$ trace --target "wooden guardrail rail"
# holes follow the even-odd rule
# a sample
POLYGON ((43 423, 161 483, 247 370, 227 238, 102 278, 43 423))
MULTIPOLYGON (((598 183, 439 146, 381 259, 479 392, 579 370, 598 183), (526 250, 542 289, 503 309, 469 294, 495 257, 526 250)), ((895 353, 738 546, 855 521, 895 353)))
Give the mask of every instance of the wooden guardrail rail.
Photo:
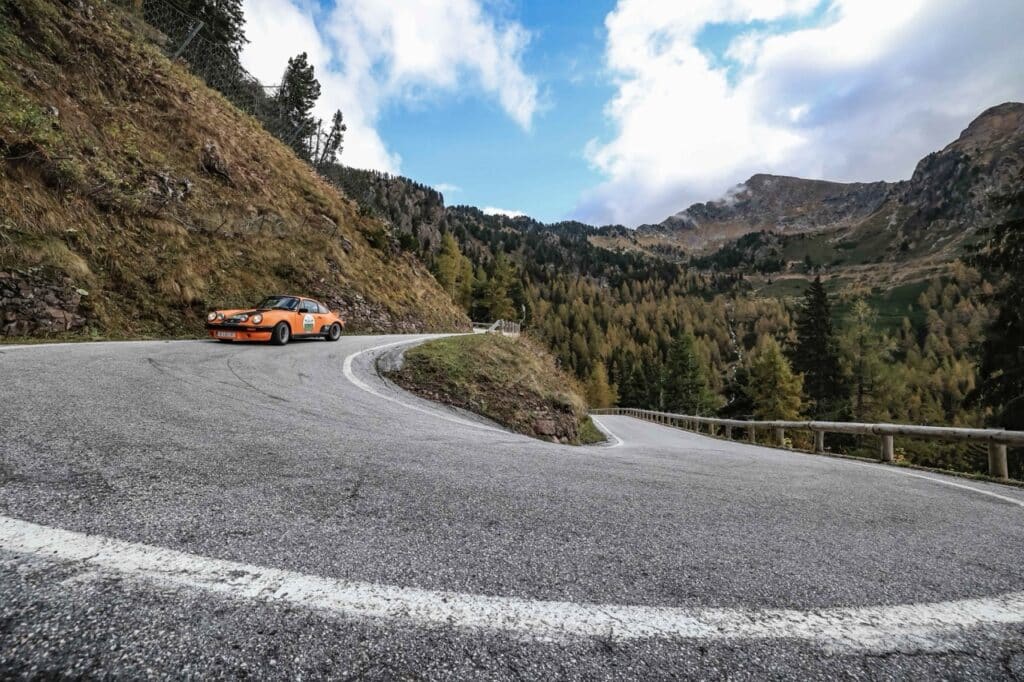
POLYGON ((880 460, 891 463, 894 458, 894 436, 935 440, 980 442, 988 445, 989 475, 1008 480, 1007 446, 1024 446, 1024 431, 894 424, 814 421, 754 421, 685 415, 633 408, 609 408, 591 410, 591 414, 604 414, 630 416, 698 432, 705 426, 709 435, 717 435, 720 427, 725 438, 732 439, 734 429, 745 431, 749 442, 755 442, 758 429, 767 429, 774 432, 774 442, 781 447, 785 446, 785 430, 812 432, 814 439, 814 451, 820 453, 825 452, 825 433, 836 433, 880 437, 880 460))

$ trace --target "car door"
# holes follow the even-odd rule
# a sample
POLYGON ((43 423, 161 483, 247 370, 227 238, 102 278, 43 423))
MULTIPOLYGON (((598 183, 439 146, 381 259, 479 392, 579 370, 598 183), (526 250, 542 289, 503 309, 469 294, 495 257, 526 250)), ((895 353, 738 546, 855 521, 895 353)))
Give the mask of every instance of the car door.
POLYGON ((317 319, 318 306, 315 302, 308 299, 302 299, 299 307, 298 328, 295 332, 297 334, 314 334, 319 332, 319 327, 317 319))

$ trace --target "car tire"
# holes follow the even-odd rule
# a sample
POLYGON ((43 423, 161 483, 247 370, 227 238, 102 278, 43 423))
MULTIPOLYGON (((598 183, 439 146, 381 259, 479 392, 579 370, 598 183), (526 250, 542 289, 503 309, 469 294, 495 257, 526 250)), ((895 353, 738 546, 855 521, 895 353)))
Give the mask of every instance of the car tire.
POLYGON ((334 342, 339 340, 342 334, 342 328, 339 323, 335 322, 329 328, 325 338, 330 341, 334 342))
POLYGON ((285 322, 279 322, 274 328, 272 332, 271 343, 274 345, 282 346, 288 343, 291 338, 291 331, 289 325, 285 322))

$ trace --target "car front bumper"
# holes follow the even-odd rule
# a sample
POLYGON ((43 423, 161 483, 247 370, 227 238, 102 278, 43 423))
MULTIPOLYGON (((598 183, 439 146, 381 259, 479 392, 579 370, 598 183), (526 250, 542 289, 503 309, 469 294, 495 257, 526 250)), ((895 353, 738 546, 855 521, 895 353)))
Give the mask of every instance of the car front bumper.
POLYGON ((227 340, 246 341, 270 341, 272 333, 272 327, 264 327, 249 325, 241 325, 213 323, 206 323, 206 329, 210 338, 227 340))

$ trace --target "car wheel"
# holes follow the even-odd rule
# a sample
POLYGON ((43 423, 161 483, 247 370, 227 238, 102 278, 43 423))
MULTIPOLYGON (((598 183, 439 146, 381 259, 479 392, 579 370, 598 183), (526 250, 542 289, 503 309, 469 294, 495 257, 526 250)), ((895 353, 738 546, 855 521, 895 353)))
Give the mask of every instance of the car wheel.
POLYGON ((339 323, 335 322, 329 328, 326 338, 330 341, 337 341, 340 339, 342 332, 342 328, 339 323))
POLYGON ((289 325, 285 322, 280 322, 273 329, 271 341, 274 345, 284 345, 288 343, 291 337, 291 333, 289 325))

